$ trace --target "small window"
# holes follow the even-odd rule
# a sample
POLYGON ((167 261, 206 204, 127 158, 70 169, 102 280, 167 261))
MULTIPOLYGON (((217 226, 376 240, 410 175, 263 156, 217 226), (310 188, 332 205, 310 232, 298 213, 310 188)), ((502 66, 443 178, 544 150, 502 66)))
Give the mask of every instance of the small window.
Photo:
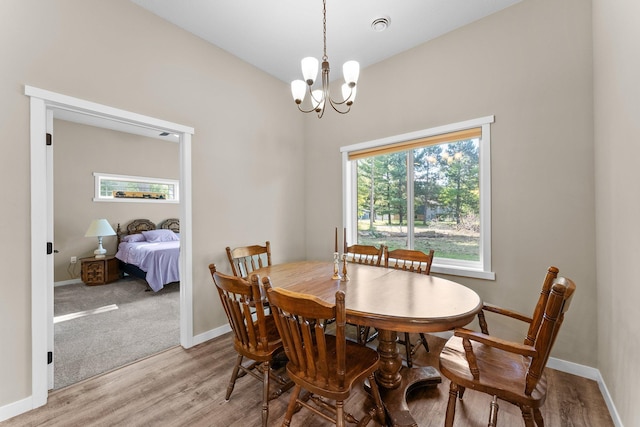
POLYGON ((95 192, 94 201, 131 202, 179 203, 179 181, 167 179, 132 176, 115 175, 100 173, 94 173, 95 187, 95 192))
POLYGON ((370 245, 387 245, 390 250, 399 248, 416 249, 426 252, 430 249, 436 250, 432 272, 488 279, 495 279, 491 270, 490 125, 493 121, 493 116, 483 118, 354 145, 342 148, 345 176, 344 186, 345 216, 349 242, 370 245))

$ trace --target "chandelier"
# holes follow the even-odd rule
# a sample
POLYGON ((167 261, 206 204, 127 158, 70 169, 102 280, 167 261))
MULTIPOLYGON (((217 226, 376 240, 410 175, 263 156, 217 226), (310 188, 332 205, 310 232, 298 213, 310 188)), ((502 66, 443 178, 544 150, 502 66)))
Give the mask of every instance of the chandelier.
POLYGON ((306 57, 301 60, 301 67, 304 80, 294 80, 291 84, 292 96, 300 111, 305 113, 316 112, 319 119, 323 116, 327 103, 337 112, 341 114, 345 114, 349 112, 356 95, 356 85, 359 74, 359 63, 356 61, 347 61, 343 66, 343 73, 345 82, 342 86, 342 101, 335 100, 330 96, 329 79, 330 68, 328 60, 326 44, 326 0, 323 0, 323 38, 324 48, 321 67, 321 77, 322 85, 321 89, 312 89, 318 73, 318 60, 313 57, 306 57), (305 109, 302 105, 307 93, 309 94, 311 105, 310 109, 305 109))

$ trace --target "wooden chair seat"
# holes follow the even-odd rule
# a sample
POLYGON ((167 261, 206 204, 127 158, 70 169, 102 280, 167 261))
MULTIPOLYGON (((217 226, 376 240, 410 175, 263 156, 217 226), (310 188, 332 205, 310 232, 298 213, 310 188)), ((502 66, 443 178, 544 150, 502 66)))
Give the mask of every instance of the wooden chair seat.
POLYGON ((494 396, 500 394, 504 400, 516 403, 525 403, 533 407, 541 407, 545 400, 547 383, 544 371, 530 396, 525 395, 526 383, 525 385, 526 374, 530 364, 530 358, 498 349, 475 342, 471 342, 481 376, 481 381, 476 381, 471 372, 461 337, 454 336, 447 342, 440 355, 440 365, 441 373, 447 377, 455 377, 458 385, 494 396))

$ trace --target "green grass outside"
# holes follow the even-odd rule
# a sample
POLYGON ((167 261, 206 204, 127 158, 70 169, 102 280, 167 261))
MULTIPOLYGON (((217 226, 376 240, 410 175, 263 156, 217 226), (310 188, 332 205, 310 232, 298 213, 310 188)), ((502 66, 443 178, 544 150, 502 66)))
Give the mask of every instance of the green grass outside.
MULTIPOLYGON (((468 230, 459 230, 454 222, 436 222, 425 225, 415 224, 415 249, 426 252, 430 249, 434 249, 436 257, 474 261, 479 261, 479 233, 468 230)), ((358 243, 361 244, 378 246, 383 244, 393 249, 406 247, 406 225, 394 224, 390 226, 386 223, 380 222, 374 223, 374 231, 370 232, 368 220, 360 220, 358 226, 358 243)))

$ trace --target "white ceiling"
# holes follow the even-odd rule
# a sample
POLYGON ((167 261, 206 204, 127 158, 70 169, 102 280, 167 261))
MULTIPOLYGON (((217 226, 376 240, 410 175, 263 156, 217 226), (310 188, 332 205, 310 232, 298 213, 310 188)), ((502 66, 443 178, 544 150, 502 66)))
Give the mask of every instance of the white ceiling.
MULTIPOLYGON (((276 0, 271 2, 262 0, 130 0, 149 11, 223 49, 285 82, 301 78, 300 59, 306 56, 323 57, 322 0, 276 0)), ((517 3, 522 0, 327 0, 327 55, 333 71, 332 79, 340 77, 342 64, 351 59, 359 61, 362 69, 366 67, 517 3), (390 25, 385 32, 374 32, 371 27, 372 20, 386 15, 390 20, 390 25)))
MULTIPOLYGON (((323 50, 322 23, 322 0, 277 0, 271 3, 260 0, 130 0, 151 12, 225 50, 262 70, 287 83, 301 77, 299 61, 306 56, 321 58, 323 50)), ((522 0, 327 0, 327 55, 334 71, 332 78, 341 78, 341 65, 349 59, 360 61, 361 69, 503 9, 522 0), (382 17, 389 17, 390 25, 385 32, 374 32, 371 27, 373 20, 382 17)), ((54 109, 54 118, 175 142, 179 140, 176 134, 160 135, 162 130, 136 126, 61 109, 54 109)))

